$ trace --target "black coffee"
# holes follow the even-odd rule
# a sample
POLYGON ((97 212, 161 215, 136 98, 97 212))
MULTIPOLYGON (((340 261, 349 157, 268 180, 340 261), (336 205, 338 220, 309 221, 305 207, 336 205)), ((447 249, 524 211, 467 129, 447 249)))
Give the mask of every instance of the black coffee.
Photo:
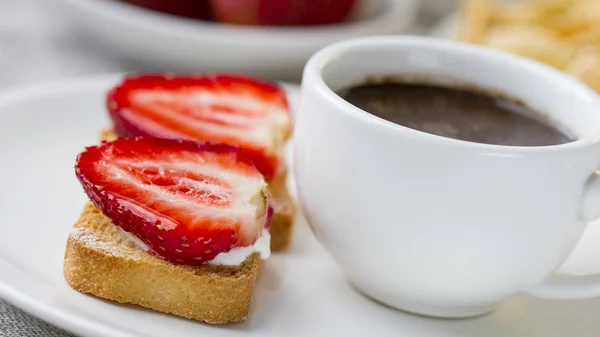
POLYGON ((519 146, 537 146, 562 144, 574 141, 574 137, 563 131, 542 114, 535 111, 523 104, 505 97, 459 88, 420 84, 389 82, 390 83, 364 84, 342 90, 338 94, 352 104, 374 115, 400 125, 421 131, 450 138, 480 143, 519 146))

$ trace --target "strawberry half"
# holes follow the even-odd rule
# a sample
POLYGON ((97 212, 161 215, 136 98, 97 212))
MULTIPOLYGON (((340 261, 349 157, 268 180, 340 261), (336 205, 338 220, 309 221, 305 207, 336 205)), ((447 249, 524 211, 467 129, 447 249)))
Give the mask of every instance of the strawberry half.
POLYGON ((244 148, 248 152, 256 166, 269 182, 286 167, 281 154, 284 145, 291 133, 291 119, 285 91, 278 86, 243 77, 226 75, 188 76, 172 76, 142 75, 126 78, 108 94, 108 107, 116 132, 121 136, 145 136, 218 142, 244 148))
POLYGON ((90 199, 114 224, 135 235, 150 246, 157 254, 174 263, 199 265, 232 248, 251 245, 256 241, 269 221, 271 211, 268 201, 265 179, 242 150, 221 144, 152 138, 121 138, 111 142, 104 142, 99 146, 89 147, 78 156, 75 168, 76 174, 90 199))

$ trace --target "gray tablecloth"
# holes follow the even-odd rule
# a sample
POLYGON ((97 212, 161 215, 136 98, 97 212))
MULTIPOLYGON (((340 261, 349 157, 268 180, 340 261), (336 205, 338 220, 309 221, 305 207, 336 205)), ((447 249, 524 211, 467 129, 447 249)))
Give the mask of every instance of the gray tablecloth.
POLYGON ((72 335, 44 322, 24 312, 5 302, 0 300, 0 336, 5 337, 45 336, 46 337, 70 337, 72 335))
MULTIPOLYGON (((122 60, 99 48, 84 37, 78 35, 75 28, 70 26, 54 0, 0 0, 0 75, 0 90, 8 88, 47 80, 93 74, 132 71, 141 71, 136 64, 122 60)), ((72 335, 27 314, 4 301, 0 300, 0 336, 13 337, 39 336, 60 337, 72 335)), ((432 19, 420 18, 420 27, 415 27, 414 32, 422 32, 432 19)))

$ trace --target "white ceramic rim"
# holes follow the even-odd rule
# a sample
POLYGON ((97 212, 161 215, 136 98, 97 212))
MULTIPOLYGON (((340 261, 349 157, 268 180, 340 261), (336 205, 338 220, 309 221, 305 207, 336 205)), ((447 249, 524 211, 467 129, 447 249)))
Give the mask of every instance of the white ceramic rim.
POLYGON ((396 124, 371 114, 349 103, 333 91, 325 82, 322 77, 322 70, 332 59, 351 52, 357 48, 363 48, 369 45, 403 45, 409 48, 452 49, 460 53, 477 55, 502 61, 508 67, 518 66, 527 69, 531 75, 544 77, 554 85, 569 86, 592 104, 597 105, 600 113, 600 96, 588 86, 558 70, 529 59, 508 53, 470 44, 438 38, 410 36, 371 36, 351 39, 329 45, 314 54, 308 62, 305 68, 304 78, 314 79, 313 85, 321 92, 328 102, 350 116, 373 126, 380 127, 382 131, 393 132, 409 132, 420 140, 434 143, 479 149, 491 153, 510 154, 521 153, 544 153, 590 146, 600 142, 600 125, 590 134, 568 143, 556 145, 540 146, 513 146, 478 143, 449 138, 420 131, 396 124))
POLYGON ((319 26, 269 27, 258 27, 229 25, 206 21, 183 18, 139 8, 112 0, 62 0, 71 6, 90 13, 101 16, 106 20, 118 21, 119 24, 137 26, 150 32, 160 32, 175 36, 180 39, 202 40, 201 36, 219 36, 219 39, 227 40, 232 44, 242 46, 271 45, 275 43, 289 47, 315 44, 315 39, 322 41, 327 41, 334 37, 340 37, 363 31, 369 32, 382 31, 377 27, 388 27, 389 32, 399 32, 408 25, 416 12, 416 0, 385 0, 390 8, 369 19, 343 23, 319 26))

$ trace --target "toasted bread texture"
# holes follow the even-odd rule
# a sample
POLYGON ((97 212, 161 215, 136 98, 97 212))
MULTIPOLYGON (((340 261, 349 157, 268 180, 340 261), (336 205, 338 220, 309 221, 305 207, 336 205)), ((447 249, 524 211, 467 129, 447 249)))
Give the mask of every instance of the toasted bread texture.
MULTIPOLYGON (((273 252, 282 251, 289 247, 291 241, 293 229, 293 223, 296 213, 296 207, 286 187, 287 174, 283 174, 273 180, 269 185, 269 190, 272 196, 271 200, 274 212, 269 231, 271 235, 271 249, 273 252)), ((117 138, 116 132, 110 130, 106 130, 101 133, 100 140, 113 140, 117 138)))
POLYGON ((75 290, 118 302, 135 304, 151 309, 213 324, 219 324, 244 320, 249 314, 252 294, 261 262, 258 253, 251 254, 240 266, 231 267, 227 266, 206 265, 199 267, 176 265, 162 260, 145 252, 126 233, 116 226, 94 206, 90 202, 85 207, 79 219, 73 228, 68 238, 63 269, 66 281, 75 290))
POLYGON ((289 193, 286 186, 287 175, 285 174, 276 178, 269 184, 268 188, 271 195, 271 199, 273 210, 273 215, 269 229, 269 233, 271 234, 271 250, 276 252, 284 250, 290 246, 293 229, 293 222, 296 212, 296 206, 289 193))

